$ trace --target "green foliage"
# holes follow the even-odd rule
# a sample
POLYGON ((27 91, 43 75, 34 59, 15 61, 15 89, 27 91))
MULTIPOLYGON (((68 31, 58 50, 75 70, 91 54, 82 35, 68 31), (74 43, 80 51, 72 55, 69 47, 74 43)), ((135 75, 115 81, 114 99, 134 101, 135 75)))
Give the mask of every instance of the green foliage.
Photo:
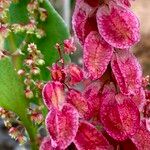
MULTIPOLYGON (((14 52, 19 48, 23 40, 26 38, 28 43, 33 43, 37 44, 38 49, 41 50, 42 54, 44 55, 45 65, 41 67, 41 72, 40 79, 46 81, 44 80, 49 80, 49 71, 45 67, 50 65, 58 59, 58 54, 56 49, 55 48, 55 44, 58 43, 62 43, 64 39, 68 38, 69 37, 69 33, 67 28, 63 20, 62 19, 52 6, 48 0, 45 0, 41 5, 41 7, 45 8, 47 10, 48 16, 48 17, 45 22, 43 22, 39 21, 38 26, 38 27, 43 29, 47 35, 40 39, 39 39, 32 35, 28 36, 25 32, 23 33, 16 34, 12 32, 10 34, 6 40, 5 41, 5 49, 10 50, 8 51, 14 52)), ((27 112, 28 104, 26 99, 24 95, 24 86, 22 80, 20 80, 17 74, 17 70, 22 68, 23 64, 23 58, 25 58, 25 56, 17 56, 13 58, 12 59, 7 57, 0 60, 0 82, 1 80, 0 87, 0 106, 12 111, 16 113, 20 118, 22 122, 26 128, 28 133, 29 134, 32 145, 32 149, 37 149, 36 141, 35 136, 36 138, 36 132, 35 128, 30 121, 27 116, 27 112)), ((19 0, 19 2, 17 3, 12 3, 9 9, 9 18, 8 20, 9 24, 19 23, 20 24, 27 24, 29 21, 27 7, 29 0, 19 0)), ((69 61, 69 57, 65 55, 66 61, 69 61)))

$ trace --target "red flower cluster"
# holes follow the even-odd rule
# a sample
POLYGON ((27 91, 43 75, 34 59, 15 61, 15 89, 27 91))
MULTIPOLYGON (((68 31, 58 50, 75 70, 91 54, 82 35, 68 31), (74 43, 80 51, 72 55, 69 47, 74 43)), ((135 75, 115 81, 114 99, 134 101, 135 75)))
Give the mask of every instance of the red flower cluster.
MULTIPOLYGON (((53 81, 48 82, 43 89, 43 99, 45 104, 49 110, 49 112, 46 118, 46 125, 51 137, 44 138, 40 148, 42 150, 50 150, 54 149, 59 150, 67 149, 88 150, 100 150, 123 149, 129 149, 148 150, 150 147, 150 135, 149 128, 150 106, 149 108, 150 100, 149 91, 146 91, 147 81, 143 83, 141 67, 137 59, 129 49, 140 40, 139 27, 139 23, 137 18, 129 9, 130 4, 129 0, 77 0, 73 18, 73 25, 74 31, 83 48, 84 71, 74 63, 64 67, 63 61, 59 61, 52 67, 51 72, 53 81), (62 62, 62 66, 58 66, 58 62, 62 62)), ((66 40, 64 46, 65 52, 72 53, 75 49, 73 42, 66 40), (70 46, 66 46, 67 42, 70 46)))

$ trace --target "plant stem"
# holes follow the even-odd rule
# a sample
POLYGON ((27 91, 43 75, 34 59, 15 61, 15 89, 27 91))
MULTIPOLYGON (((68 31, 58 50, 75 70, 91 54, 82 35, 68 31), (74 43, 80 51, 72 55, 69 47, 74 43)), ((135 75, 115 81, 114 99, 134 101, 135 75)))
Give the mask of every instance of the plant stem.
POLYGON ((34 150, 38 150, 38 143, 36 138, 37 132, 36 128, 32 123, 28 117, 24 117, 23 115, 22 119, 20 115, 20 118, 23 123, 23 124, 25 127, 29 136, 30 140, 31 149, 34 150))

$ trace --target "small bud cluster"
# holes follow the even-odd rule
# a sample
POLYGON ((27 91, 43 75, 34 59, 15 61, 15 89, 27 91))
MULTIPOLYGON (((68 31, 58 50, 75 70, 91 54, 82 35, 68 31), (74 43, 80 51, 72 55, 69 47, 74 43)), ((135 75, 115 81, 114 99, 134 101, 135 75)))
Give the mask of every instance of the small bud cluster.
POLYGON ((23 130, 22 126, 17 126, 19 127, 11 127, 8 132, 9 132, 9 134, 11 137, 12 138, 16 140, 22 145, 27 141, 27 139, 24 135, 22 130, 23 130))
POLYGON ((4 121, 4 125, 8 128, 10 128, 12 126, 11 119, 15 117, 15 114, 11 112, 4 109, 5 108, 0 107, 0 116, 3 120, 4 121))
POLYGON ((26 98, 31 99, 34 97, 34 93, 32 89, 31 90, 32 86, 36 86, 37 89, 41 90, 43 84, 41 84, 43 83, 39 81, 35 81, 34 82, 33 77, 36 76, 40 74, 40 69, 39 67, 45 64, 45 61, 43 59, 43 55, 42 55, 40 50, 38 50, 36 45, 33 43, 29 44, 28 43, 28 47, 27 49, 28 55, 26 59, 24 61, 25 68, 23 69, 18 70, 18 75, 25 77, 24 82, 24 83, 26 86, 25 94, 26 98))
POLYGON ((24 129, 22 125, 21 127, 19 124, 19 121, 17 117, 13 112, 5 110, 4 108, 0 107, 0 117, 3 119, 5 127, 8 128, 9 132, 8 130, 10 136, 14 139, 18 141, 20 144, 24 144, 26 141, 26 137, 25 137, 23 132, 21 131, 24 129), (17 123, 17 127, 13 127, 13 124, 16 122, 17 123), (15 122, 13 121, 15 120, 15 122))
POLYGON ((33 108, 29 108, 29 112, 28 110, 32 123, 33 121, 34 123, 39 125, 39 124, 43 123, 44 119, 42 113, 41 112, 43 108, 43 106, 36 106, 33 108))
POLYGON ((32 34, 36 35, 37 38, 42 38, 45 34, 44 30, 37 27, 39 20, 45 22, 47 18, 47 11, 43 8, 40 7, 40 3, 43 3, 36 0, 31 0, 31 1, 27 6, 28 13, 29 17, 29 23, 25 25, 23 24, 16 24, 18 23, 12 24, 7 24, 6 21, 7 23, 6 19, 8 14, 7 14, 10 4, 13 1, 9 0, 4 0, 0 1, 0 9, 1 13, 0 18, 1 21, 0 26, 0 34, 5 38, 7 37, 10 31, 14 32, 15 33, 25 32, 25 33, 30 35, 32 34))
POLYGON ((57 61, 57 62, 53 64, 51 68, 49 66, 48 69, 50 70, 52 79, 55 81, 58 81, 62 83, 67 83, 69 85, 73 85, 78 83, 82 81, 83 77, 83 73, 82 69, 78 66, 74 64, 73 63, 68 65, 64 66, 64 61, 63 57, 62 52, 64 52, 64 54, 71 54, 75 52, 76 48, 74 44, 75 43, 70 42, 70 39, 72 42, 72 38, 68 39, 67 38, 64 42, 64 47, 62 51, 61 48, 59 44, 57 42, 56 47, 56 48, 58 51, 60 57, 57 61))
POLYGON ((3 19, 1 20, 6 19, 8 10, 11 3, 11 0, 0 0, 0 20, 3 19))

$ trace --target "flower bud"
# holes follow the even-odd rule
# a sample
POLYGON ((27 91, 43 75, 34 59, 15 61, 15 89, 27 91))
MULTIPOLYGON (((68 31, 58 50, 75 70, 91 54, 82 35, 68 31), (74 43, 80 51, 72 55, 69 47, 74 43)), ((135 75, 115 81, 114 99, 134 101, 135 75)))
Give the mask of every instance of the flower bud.
POLYGON ((36 64, 41 66, 45 64, 45 61, 42 59, 38 59, 36 62, 36 64))
POLYGON ((26 98, 31 99, 35 96, 34 95, 32 91, 29 89, 29 88, 25 90, 25 94, 26 98))
POLYGON ((46 20, 48 15, 46 10, 42 8, 39 8, 40 15, 40 19, 41 21, 45 21, 46 20))
POLYGON ((77 66, 78 65, 72 64, 70 65, 66 68, 67 70, 67 75, 70 79, 69 78, 69 83, 72 85, 77 83, 81 81, 83 78, 83 73, 82 69, 77 66))
POLYGON ((56 64, 54 64, 51 69, 51 75, 53 80, 56 81, 64 82, 65 78, 65 74, 61 66, 60 66, 56 64))
POLYGON ((38 67, 34 67, 31 69, 31 73, 34 75, 36 75, 40 74, 40 69, 38 67))
POLYGON ((25 74, 25 70, 21 69, 20 70, 19 69, 17 73, 19 73, 17 74, 21 76, 25 74))
POLYGON ((28 59, 25 60, 25 65, 30 66, 34 64, 34 63, 33 59, 28 58, 28 59))
POLYGON ((69 38, 71 39, 66 39, 64 42, 64 52, 67 54, 71 54, 75 52, 76 50, 76 48, 74 42, 74 38, 69 38))

